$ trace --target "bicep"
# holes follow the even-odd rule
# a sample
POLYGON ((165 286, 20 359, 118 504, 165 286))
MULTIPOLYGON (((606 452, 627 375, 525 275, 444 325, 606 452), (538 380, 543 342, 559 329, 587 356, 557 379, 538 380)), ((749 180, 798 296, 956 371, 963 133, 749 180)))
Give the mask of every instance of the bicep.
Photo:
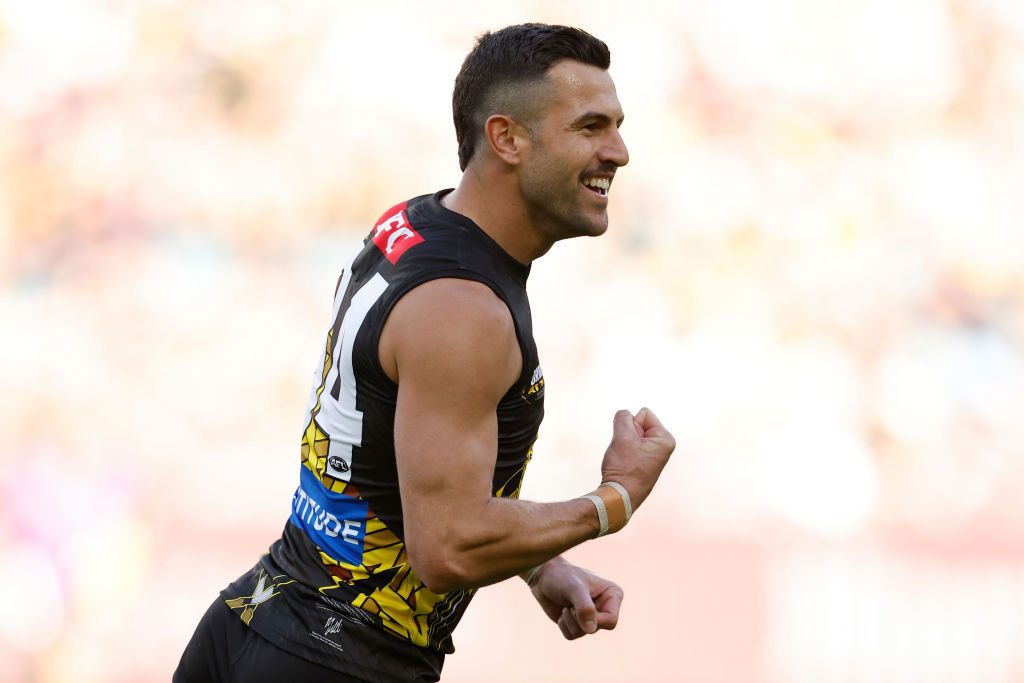
POLYGON ((477 505, 485 505, 491 493, 491 474, 494 468, 497 434, 496 418, 493 410, 486 410, 488 400, 474 404, 441 394, 437 384, 415 380, 400 383, 395 423, 395 447, 406 535, 413 540, 428 530, 422 527, 429 521, 431 534, 442 532, 477 505))
POLYGON ((407 547, 411 555, 426 547, 443 547, 460 539, 460 526, 490 500, 497 445, 497 405, 521 370, 521 360, 509 311, 487 286, 471 281, 439 280, 422 285, 405 296, 395 307, 382 336, 382 354, 386 353, 399 381, 395 423, 395 446, 407 547))

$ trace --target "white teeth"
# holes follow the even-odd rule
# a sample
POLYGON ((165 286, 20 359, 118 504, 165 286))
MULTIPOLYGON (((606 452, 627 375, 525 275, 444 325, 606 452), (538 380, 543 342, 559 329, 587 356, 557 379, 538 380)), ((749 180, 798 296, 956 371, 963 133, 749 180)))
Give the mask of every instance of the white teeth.
POLYGON ((586 180, 585 179, 584 184, 588 186, 607 191, 610 187, 610 179, 606 178, 590 178, 586 180))

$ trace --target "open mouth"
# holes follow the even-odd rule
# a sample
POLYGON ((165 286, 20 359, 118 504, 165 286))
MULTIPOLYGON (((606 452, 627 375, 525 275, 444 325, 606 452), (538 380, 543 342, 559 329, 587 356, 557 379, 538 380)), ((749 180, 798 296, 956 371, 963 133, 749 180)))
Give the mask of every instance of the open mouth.
POLYGON ((610 186, 611 179, 606 177, 591 177, 582 181, 583 186, 588 190, 603 198, 607 198, 610 186))

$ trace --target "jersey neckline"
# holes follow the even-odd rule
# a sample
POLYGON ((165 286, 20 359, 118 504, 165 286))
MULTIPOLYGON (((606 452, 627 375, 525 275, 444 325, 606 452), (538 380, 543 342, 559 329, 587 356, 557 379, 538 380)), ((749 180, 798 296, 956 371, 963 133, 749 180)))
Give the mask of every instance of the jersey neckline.
POLYGON ((448 219, 478 234, 487 242, 506 264, 509 269, 516 277, 524 287, 531 270, 531 265, 521 263, 510 254, 496 241, 469 217, 447 208, 442 204, 441 199, 455 189, 448 188, 439 191, 428 197, 428 201, 432 204, 432 208, 443 214, 448 219))

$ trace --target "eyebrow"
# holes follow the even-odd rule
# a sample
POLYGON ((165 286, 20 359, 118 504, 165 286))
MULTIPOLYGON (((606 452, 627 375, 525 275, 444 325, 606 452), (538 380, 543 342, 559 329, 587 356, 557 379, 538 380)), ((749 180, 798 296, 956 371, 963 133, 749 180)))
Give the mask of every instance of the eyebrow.
MULTIPOLYGON (((578 126, 587 121, 594 121, 606 124, 611 124, 614 120, 606 114, 598 112, 591 111, 583 114, 573 121, 573 126, 578 126)), ((615 122, 617 126, 621 126, 625 118, 623 115, 615 122)))

